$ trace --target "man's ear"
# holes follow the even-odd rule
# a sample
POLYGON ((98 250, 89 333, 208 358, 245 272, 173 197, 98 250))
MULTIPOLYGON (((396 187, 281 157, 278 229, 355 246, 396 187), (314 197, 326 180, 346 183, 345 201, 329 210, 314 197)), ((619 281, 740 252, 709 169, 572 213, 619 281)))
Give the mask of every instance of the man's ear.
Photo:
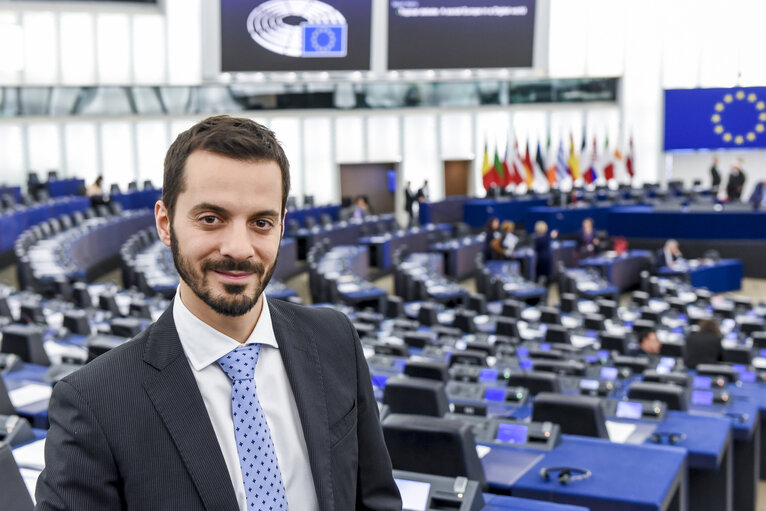
POLYGON ((158 235, 160 239, 166 246, 170 247, 170 220, 167 208, 162 200, 158 200, 155 204, 155 222, 158 235))
POLYGON ((283 238, 285 234, 286 226, 286 211, 285 211, 282 216, 281 222, 282 226, 281 238, 283 238))

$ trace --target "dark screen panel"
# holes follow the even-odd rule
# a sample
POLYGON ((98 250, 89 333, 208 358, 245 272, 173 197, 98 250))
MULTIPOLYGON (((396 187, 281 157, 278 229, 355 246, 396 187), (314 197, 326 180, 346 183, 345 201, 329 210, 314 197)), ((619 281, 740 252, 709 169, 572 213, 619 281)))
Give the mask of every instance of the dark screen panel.
POLYGON ((389 0, 388 39, 388 69, 488 68, 532 66, 535 10, 535 0, 389 0))
POLYGON ((259 1, 221 0, 221 56, 222 72, 284 71, 327 71, 370 70, 371 0, 275 0, 259 1))

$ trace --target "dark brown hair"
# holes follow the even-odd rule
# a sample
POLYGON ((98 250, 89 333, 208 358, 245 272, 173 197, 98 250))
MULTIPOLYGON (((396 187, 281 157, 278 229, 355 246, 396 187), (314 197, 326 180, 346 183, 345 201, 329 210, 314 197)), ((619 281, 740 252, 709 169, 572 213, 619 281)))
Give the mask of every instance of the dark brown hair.
POLYGON ((714 319, 703 319, 699 321, 699 331, 705 331, 710 332, 714 334, 718 337, 721 337, 721 333, 717 323, 714 319))
POLYGON ((282 148, 271 130, 249 119, 218 115, 203 120, 180 134, 169 148, 165 159, 162 198, 171 221, 178 196, 184 189, 183 175, 186 162, 190 154, 197 150, 202 150, 242 161, 274 161, 280 166, 282 180, 282 214, 284 214, 290 187, 289 163, 282 148))

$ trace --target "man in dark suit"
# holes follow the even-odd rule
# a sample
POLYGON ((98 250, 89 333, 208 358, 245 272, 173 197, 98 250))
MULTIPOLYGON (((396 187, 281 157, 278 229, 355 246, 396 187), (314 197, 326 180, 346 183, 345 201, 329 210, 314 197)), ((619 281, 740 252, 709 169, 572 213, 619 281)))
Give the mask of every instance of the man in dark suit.
POLYGON ((405 197, 405 210, 409 217, 408 223, 408 227, 412 227, 415 223, 414 216, 414 205, 416 201, 416 195, 411 188, 411 181, 407 181, 406 186, 404 191, 405 197))
POLYGON ((46 440, 46 467, 39 477, 36 494, 39 509, 203 509, 210 510, 283 509, 301 510, 402 509, 381 430, 367 366, 356 331, 345 316, 330 309, 308 308, 265 298, 263 291, 272 275, 284 229, 285 204, 289 189, 289 164, 273 133, 250 120, 219 116, 204 120, 179 136, 166 155, 163 197, 154 207, 159 238, 171 248, 180 279, 177 295, 159 320, 132 340, 93 361, 55 386, 49 408, 50 429, 46 440))
POLYGON ((730 201, 739 201, 743 190, 744 184, 746 180, 746 176, 742 168, 742 159, 738 158, 732 165, 728 180, 726 189, 729 202, 730 201))
POLYGON ((721 176, 718 167, 719 160, 717 155, 713 157, 713 161, 710 169, 711 179, 711 189, 714 195, 717 194, 719 188, 721 183, 721 176))

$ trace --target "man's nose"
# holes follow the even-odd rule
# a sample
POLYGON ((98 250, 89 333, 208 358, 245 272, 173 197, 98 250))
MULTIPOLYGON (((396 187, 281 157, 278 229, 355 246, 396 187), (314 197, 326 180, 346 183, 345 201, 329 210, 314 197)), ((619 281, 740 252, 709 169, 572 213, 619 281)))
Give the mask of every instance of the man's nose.
POLYGON ((254 250, 250 238, 250 232, 245 223, 233 223, 226 228, 222 235, 220 247, 221 255, 226 256, 238 261, 248 259, 254 256, 254 250))

